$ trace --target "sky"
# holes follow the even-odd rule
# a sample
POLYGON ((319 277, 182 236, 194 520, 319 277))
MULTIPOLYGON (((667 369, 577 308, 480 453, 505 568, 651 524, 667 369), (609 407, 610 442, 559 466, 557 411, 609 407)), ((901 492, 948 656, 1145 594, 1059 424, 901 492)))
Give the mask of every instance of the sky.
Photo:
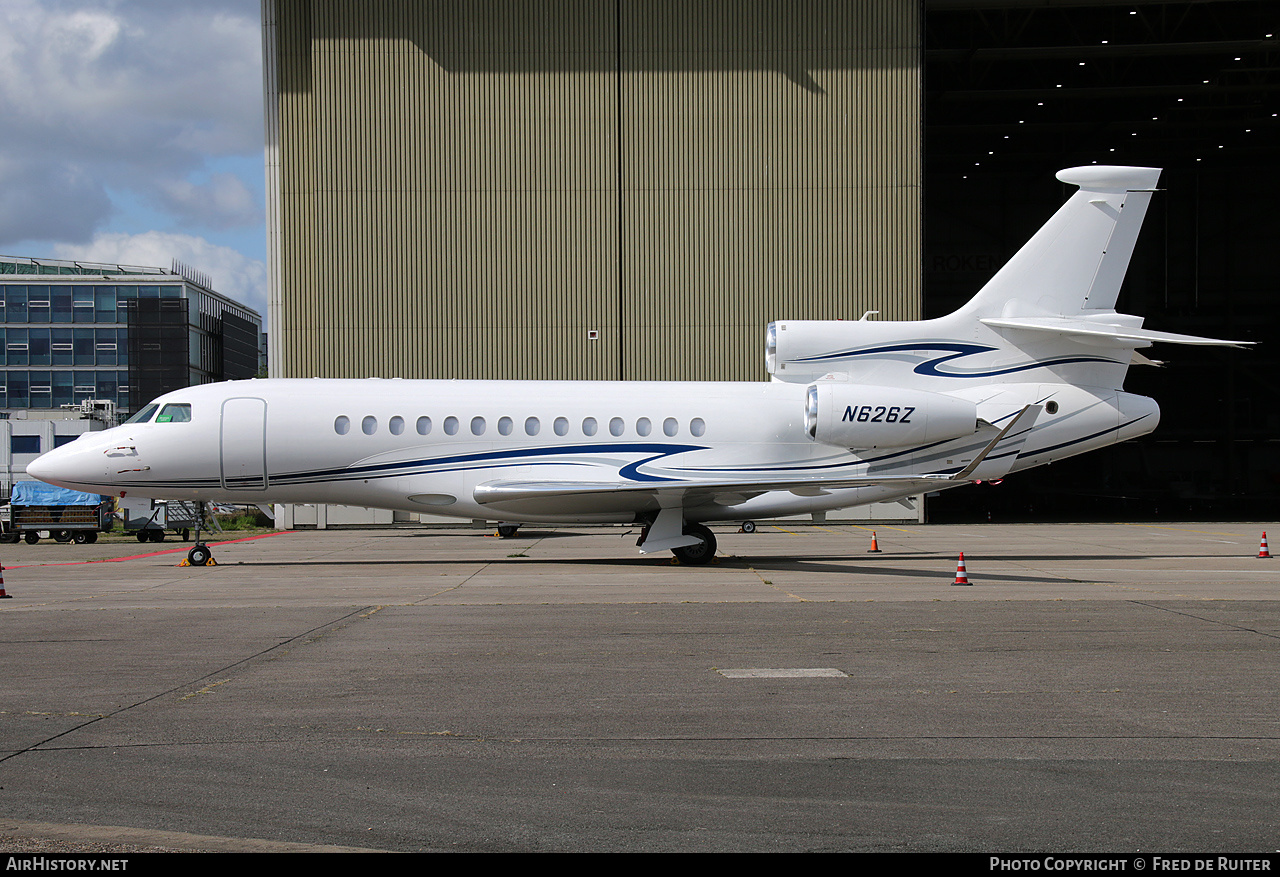
POLYGON ((174 258, 208 275, 214 288, 266 315, 267 293, 261 24, 259 0, 3 0, 0 4, 0 255, 80 260, 169 268, 174 258))

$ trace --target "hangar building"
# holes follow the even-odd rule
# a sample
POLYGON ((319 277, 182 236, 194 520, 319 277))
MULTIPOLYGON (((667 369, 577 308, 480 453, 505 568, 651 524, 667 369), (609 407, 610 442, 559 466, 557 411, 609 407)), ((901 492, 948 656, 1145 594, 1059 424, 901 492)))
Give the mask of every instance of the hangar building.
MULTIPOLYGON (((695 4, 680 0, 264 0, 272 376, 336 377, 762 380, 765 324, 778 319, 920 318, 949 310, 978 289, 1066 195, 1053 172, 1093 161, 1165 166, 1170 196, 1153 210, 1121 302, 1156 328, 1264 341, 1262 310, 1275 286, 1255 248, 1277 229, 1257 197, 1275 189, 1275 44, 1266 3, 1255 0, 1168 3, 1102 0, 722 0, 695 4)), ((1132 447, 1087 457, 1102 507, 1167 498, 1166 509, 1245 508, 1263 498, 1257 483, 1280 477, 1274 454, 1274 356, 1172 350, 1170 371, 1130 382, 1166 405, 1163 429, 1132 447), (1204 463, 1187 466, 1183 449, 1192 442, 1213 442, 1204 463)), ((1063 484, 1068 463, 1028 475, 1016 490, 943 494, 936 507, 947 515, 1033 515, 1044 485, 1063 484)))

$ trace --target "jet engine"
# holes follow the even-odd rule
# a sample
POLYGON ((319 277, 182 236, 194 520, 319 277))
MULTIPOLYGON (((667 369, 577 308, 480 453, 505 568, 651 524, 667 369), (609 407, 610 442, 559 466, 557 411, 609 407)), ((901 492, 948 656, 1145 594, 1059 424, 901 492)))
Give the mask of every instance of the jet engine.
POLYGON ((902 447, 964 437, 978 431, 977 405, 973 402, 946 395, 919 390, 824 381, 808 386, 804 424, 811 439, 828 445, 861 449, 902 447))

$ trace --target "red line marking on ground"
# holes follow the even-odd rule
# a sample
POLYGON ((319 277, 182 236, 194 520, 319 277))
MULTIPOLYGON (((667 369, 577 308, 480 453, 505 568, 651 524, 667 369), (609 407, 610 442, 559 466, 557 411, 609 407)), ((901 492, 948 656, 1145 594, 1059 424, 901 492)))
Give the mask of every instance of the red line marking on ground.
MULTIPOLYGON (((142 559, 189 551, 189 548, 176 548, 157 552, 113 558, 41 564, 33 564, 4 567, 0 564, 0 569, 11 569, 34 568, 49 566, 81 565, 101 563, 119 562, 136 559, 142 559)), ((259 534, 254 536, 214 543, 205 543, 214 547, 276 536, 298 531, 278 531, 273 533, 259 534)))

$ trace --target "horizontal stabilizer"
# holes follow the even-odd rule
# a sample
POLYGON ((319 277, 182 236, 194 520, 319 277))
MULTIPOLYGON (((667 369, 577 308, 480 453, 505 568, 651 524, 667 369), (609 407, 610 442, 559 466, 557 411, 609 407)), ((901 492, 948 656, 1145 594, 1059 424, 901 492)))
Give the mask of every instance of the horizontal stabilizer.
POLYGON ((1137 328, 1085 320, 1050 317, 1029 318, 982 318, 981 323, 997 328, 1007 328, 1050 333, 1069 336, 1080 336, 1110 340, 1125 346, 1146 346, 1152 343, 1161 342, 1190 345, 1244 347, 1251 346, 1254 342, 1233 341, 1137 328))

